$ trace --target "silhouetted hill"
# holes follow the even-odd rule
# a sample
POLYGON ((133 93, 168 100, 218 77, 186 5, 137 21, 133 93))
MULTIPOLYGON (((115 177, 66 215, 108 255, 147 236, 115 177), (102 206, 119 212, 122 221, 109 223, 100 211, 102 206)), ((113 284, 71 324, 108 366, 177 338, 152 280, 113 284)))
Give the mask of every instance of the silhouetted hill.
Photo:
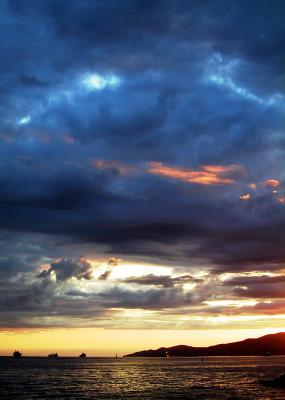
POLYGON ((272 355, 285 355, 285 332, 267 335, 256 339, 247 339, 242 341, 205 347, 195 347, 184 345, 180 345, 167 348, 163 347, 155 350, 145 350, 124 356, 127 357, 160 357, 167 352, 171 357, 182 356, 255 356, 264 355, 267 351, 272 355))

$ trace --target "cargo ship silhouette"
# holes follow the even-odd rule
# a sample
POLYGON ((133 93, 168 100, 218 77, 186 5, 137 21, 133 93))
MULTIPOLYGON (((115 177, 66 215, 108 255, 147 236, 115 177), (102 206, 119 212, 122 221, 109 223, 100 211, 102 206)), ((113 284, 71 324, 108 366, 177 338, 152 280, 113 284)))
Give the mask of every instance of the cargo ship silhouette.
POLYGON ((14 351, 13 354, 13 358, 18 359, 20 359, 22 357, 22 353, 18 351, 14 351))
POLYGON ((58 359, 58 353, 50 353, 48 356, 48 358, 53 359, 58 359))

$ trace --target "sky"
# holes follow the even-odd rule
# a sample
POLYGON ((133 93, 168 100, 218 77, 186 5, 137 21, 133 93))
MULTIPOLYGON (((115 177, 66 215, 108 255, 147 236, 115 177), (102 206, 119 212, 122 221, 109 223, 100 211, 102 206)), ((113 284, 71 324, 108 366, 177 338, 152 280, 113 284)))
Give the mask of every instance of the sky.
POLYGON ((206 345, 285 330, 285 212, 284 129, 285 81, 284 30, 285 4, 283 0, 119 0, 1 0, 0 6, 0 353, 8 354, 17 347, 32 355, 59 348, 66 355, 85 346, 93 356, 175 344, 206 345))

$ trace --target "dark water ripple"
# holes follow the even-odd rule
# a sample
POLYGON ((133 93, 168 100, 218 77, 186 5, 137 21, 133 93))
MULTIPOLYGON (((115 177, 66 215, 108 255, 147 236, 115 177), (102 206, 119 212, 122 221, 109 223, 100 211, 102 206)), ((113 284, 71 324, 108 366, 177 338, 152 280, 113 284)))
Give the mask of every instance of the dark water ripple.
POLYGON ((119 399, 141 399, 148 400, 171 399, 228 400, 285 400, 285 390, 264 387, 260 384, 260 380, 273 378, 285 372, 285 356, 279 357, 209 357, 203 362, 198 358, 136 358, 132 359, 118 358, 60 359, 56 360, 36 358, 26 358, 18 360, 6 358, 0 358, 0 400, 29 400, 60 399, 64 400, 119 399))

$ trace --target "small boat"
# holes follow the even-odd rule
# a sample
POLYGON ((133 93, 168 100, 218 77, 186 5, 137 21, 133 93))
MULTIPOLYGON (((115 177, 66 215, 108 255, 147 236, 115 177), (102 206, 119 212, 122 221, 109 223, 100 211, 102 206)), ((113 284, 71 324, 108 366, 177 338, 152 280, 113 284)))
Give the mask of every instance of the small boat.
POLYGON ((58 353, 50 353, 48 356, 48 358, 53 359, 58 359, 58 353))
POLYGON ((13 358, 18 359, 20 359, 22 357, 22 353, 18 351, 14 351, 13 354, 13 358))
POLYGON ((269 350, 268 350, 264 352, 264 356, 267 357, 269 357, 271 354, 269 350))
POLYGON ((84 352, 80 354, 79 357, 80 358, 86 358, 86 352, 85 354, 84 352))

